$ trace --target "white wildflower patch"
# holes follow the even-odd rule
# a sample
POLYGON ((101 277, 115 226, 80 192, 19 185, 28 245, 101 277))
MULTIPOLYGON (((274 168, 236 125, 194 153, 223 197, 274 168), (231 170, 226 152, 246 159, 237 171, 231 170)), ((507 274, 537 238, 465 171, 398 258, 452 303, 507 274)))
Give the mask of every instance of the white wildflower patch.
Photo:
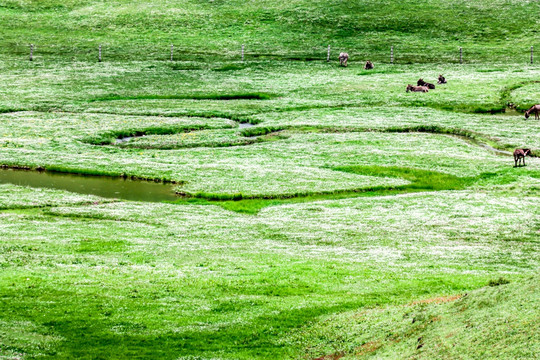
POLYGON ((30 188, 8 184, 0 184, 0 209, 35 207, 71 204, 88 204, 100 202, 109 202, 113 200, 100 198, 96 196, 77 194, 59 190, 30 188))

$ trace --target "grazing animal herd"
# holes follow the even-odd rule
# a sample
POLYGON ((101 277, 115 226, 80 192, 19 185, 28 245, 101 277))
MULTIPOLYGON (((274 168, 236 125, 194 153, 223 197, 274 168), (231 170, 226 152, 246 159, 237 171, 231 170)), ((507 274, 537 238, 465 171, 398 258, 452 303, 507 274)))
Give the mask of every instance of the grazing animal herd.
MULTIPOLYGON (((349 54, 345 52, 341 52, 339 55, 338 59, 339 59, 340 66, 346 67, 349 65, 347 65, 349 57, 349 54)), ((365 70, 369 70, 374 69, 374 64, 370 61, 368 60, 365 64, 364 68, 365 70)))
MULTIPOLYGON (((413 86, 409 84, 407 85, 406 92, 412 91, 413 92, 428 92, 430 88, 431 89, 435 89, 435 85, 431 83, 425 82, 421 77, 417 82, 417 86, 413 86)), ((445 84, 448 82, 442 74, 440 74, 437 83, 440 84, 445 84)))
MULTIPOLYGON (((407 85, 406 92, 412 91, 413 92, 428 92, 428 89, 435 89, 435 85, 430 83, 425 82, 421 77, 417 82, 417 86, 407 85)), ((513 154, 514 159, 515 163, 514 168, 522 165, 526 167, 525 161, 525 157, 531 155, 531 149, 516 149, 513 154)), ((528 109, 525 113, 525 119, 528 119, 533 112, 536 120, 540 118, 540 103, 539 105, 535 105, 528 109)), ((439 75, 438 80, 438 84, 446 84, 447 82, 443 75, 439 75)))
MULTIPOLYGON (((406 88, 406 92, 428 92, 430 88, 431 89, 435 89, 435 85, 431 83, 425 82, 421 77, 417 82, 417 86, 415 86, 408 84, 406 88)), ((445 78, 441 75, 439 75, 439 79, 438 84, 445 84, 447 83, 445 78)))
MULTIPOLYGON (((417 82, 417 86, 415 86, 408 84, 406 88, 406 92, 427 92, 431 89, 435 89, 435 85, 431 83, 425 82, 421 77, 417 82)), ((515 163, 514 168, 522 165, 526 167, 525 161, 525 157, 531 155, 531 149, 516 149, 513 154, 515 163)), ((530 107, 525 113, 525 119, 528 119, 533 112, 536 119, 540 119, 540 104, 530 107)), ((447 82, 444 76, 440 74, 438 78, 438 84, 446 84, 447 82)))
MULTIPOLYGON (((417 81, 417 86, 415 86, 408 84, 406 88, 406 92, 421 92, 425 93, 429 92, 429 89, 435 89, 435 84, 426 82, 421 78, 417 81)), ((516 149, 513 154, 515 163, 515 167, 522 166, 526 166, 525 161, 525 157, 531 155, 531 149, 516 149)), ((529 119, 530 115, 534 113, 535 119, 540 120, 540 104, 537 104, 528 109, 525 113, 525 119, 529 119)), ((339 58, 340 66, 347 67, 347 64, 349 57, 348 53, 343 52, 339 54, 339 58)), ((447 84, 447 81, 443 75, 439 73, 437 84, 447 84)), ((374 69, 374 66, 372 62, 368 60, 365 64, 364 69, 369 70, 374 69)))

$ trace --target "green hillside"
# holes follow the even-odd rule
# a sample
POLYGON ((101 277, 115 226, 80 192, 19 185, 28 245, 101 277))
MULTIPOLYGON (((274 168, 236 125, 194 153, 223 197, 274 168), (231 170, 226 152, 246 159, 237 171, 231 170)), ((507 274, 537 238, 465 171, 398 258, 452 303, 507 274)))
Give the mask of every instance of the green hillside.
POLYGON ((108 60, 127 58, 138 60, 169 58, 169 44, 177 46, 176 59, 204 58, 208 54, 215 58, 239 56, 240 44, 245 43, 248 56, 282 57, 296 59, 325 59, 327 44, 333 45, 335 52, 345 50, 358 59, 370 58, 375 61, 389 61, 389 47, 395 45, 396 61, 407 62, 454 62, 458 60, 458 46, 464 46, 465 61, 527 62, 529 46, 540 45, 540 36, 538 32, 540 5, 537 1, 505 0, 474 0, 380 1, 296 0, 281 2, 268 0, 246 1, 241 0, 125 1, 1 0, 0 5, 0 25, 2 32, 0 52, 6 54, 27 55, 30 42, 37 45, 37 54, 52 54, 68 58, 95 60, 97 44, 103 44, 104 55, 108 60))
POLYGON ((414 302, 404 306, 372 309, 360 312, 350 312, 326 318, 296 336, 301 342, 309 339, 310 346, 305 358, 314 358, 322 354, 322 359, 399 359, 536 359, 540 351, 540 278, 537 276, 507 285, 504 280, 494 280, 490 286, 468 293, 445 297, 437 297, 414 302), (319 340, 319 345, 311 345, 319 340))

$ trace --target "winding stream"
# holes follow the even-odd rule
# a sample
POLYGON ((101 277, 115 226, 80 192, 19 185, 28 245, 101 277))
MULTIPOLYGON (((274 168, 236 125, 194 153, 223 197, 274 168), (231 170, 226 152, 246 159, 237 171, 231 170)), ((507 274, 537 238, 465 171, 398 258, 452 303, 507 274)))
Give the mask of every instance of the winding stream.
MULTIPOLYGON (((134 135, 132 136, 128 136, 120 138, 115 139, 114 144, 115 145, 116 145, 128 142, 134 139, 146 136, 148 135, 134 135)), ((248 128, 255 126, 254 124, 248 123, 239 123, 238 126, 239 129, 243 129, 248 128)), ((166 135, 168 134, 163 134, 166 135)))
POLYGON ((239 129, 248 128, 255 126, 254 124, 248 123, 239 123, 238 129, 239 127, 239 129))
POLYGON ((449 134, 447 136, 454 137, 461 139, 467 143, 480 147, 493 153, 497 155, 506 156, 510 156, 514 155, 510 152, 505 150, 500 150, 480 141, 466 136, 449 134))
MULTIPOLYGON (((174 189, 175 185, 150 181, 125 179, 120 177, 94 176, 77 174, 13 169, 0 169, 0 184, 12 184, 37 188, 59 189, 82 194, 94 195, 106 198, 113 198, 136 201, 153 202, 173 201, 178 199, 174 189)), ((513 155, 509 152, 497 149, 477 140, 465 136, 445 134, 460 139, 468 143, 480 147, 497 155, 508 156, 513 155)), ((125 137, 122 141, 128 141, 134 137, 125 137)))

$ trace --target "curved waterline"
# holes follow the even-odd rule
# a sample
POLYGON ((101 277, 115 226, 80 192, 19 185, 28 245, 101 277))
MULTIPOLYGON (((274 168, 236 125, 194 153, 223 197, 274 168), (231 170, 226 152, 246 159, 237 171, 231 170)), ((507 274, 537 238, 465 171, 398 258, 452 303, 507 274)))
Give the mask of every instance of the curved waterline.
MULTIPOLYGON (((176 183, 160 183, 159 180, 130 178, 123 176, 99 176, 55 171, 51 169, 47 171, 7 168, 0 169, 0 183, 7 183, 38 188, 60 189, 77 193, 128 200, 152 202, 173 201, 180 204, 187 203, 200 202, 218 205, 230 210, 251 213, 256 213, 260 208, 281 203, 312 201, 316 200, 379 195, 394 195, 407 192, 452 190, 463 189, 476 180, 488 176, 493 176, 497 174, 483 174, 475 178, 458 178, 448 174, 432 172, 418 169, 389 167, 375 166, 357 166, 336 168, 333 170, 357 173, 365 175, 403 178, 412 182, 408 185, 384 187, 376 186, 338 191, 323 191, 315 193, 278 194, 271 196, 266 195, 256 196, 248 194, 217 194, 201 192, 197 193, 175 192, 176 183)), ((440 128, 436 126, 423 127, 393 128, 376 130, 372 129, 350 129, 322 127, 255 127, 242 130, 242 136, 255 136, 287 130, 306 132, 397 132, 401 133, 414 132, 424 132, 452 136, 500 155, 508 156, 512 153, 491 146, 479 140, 480 136, 465 130, 440 128)))

